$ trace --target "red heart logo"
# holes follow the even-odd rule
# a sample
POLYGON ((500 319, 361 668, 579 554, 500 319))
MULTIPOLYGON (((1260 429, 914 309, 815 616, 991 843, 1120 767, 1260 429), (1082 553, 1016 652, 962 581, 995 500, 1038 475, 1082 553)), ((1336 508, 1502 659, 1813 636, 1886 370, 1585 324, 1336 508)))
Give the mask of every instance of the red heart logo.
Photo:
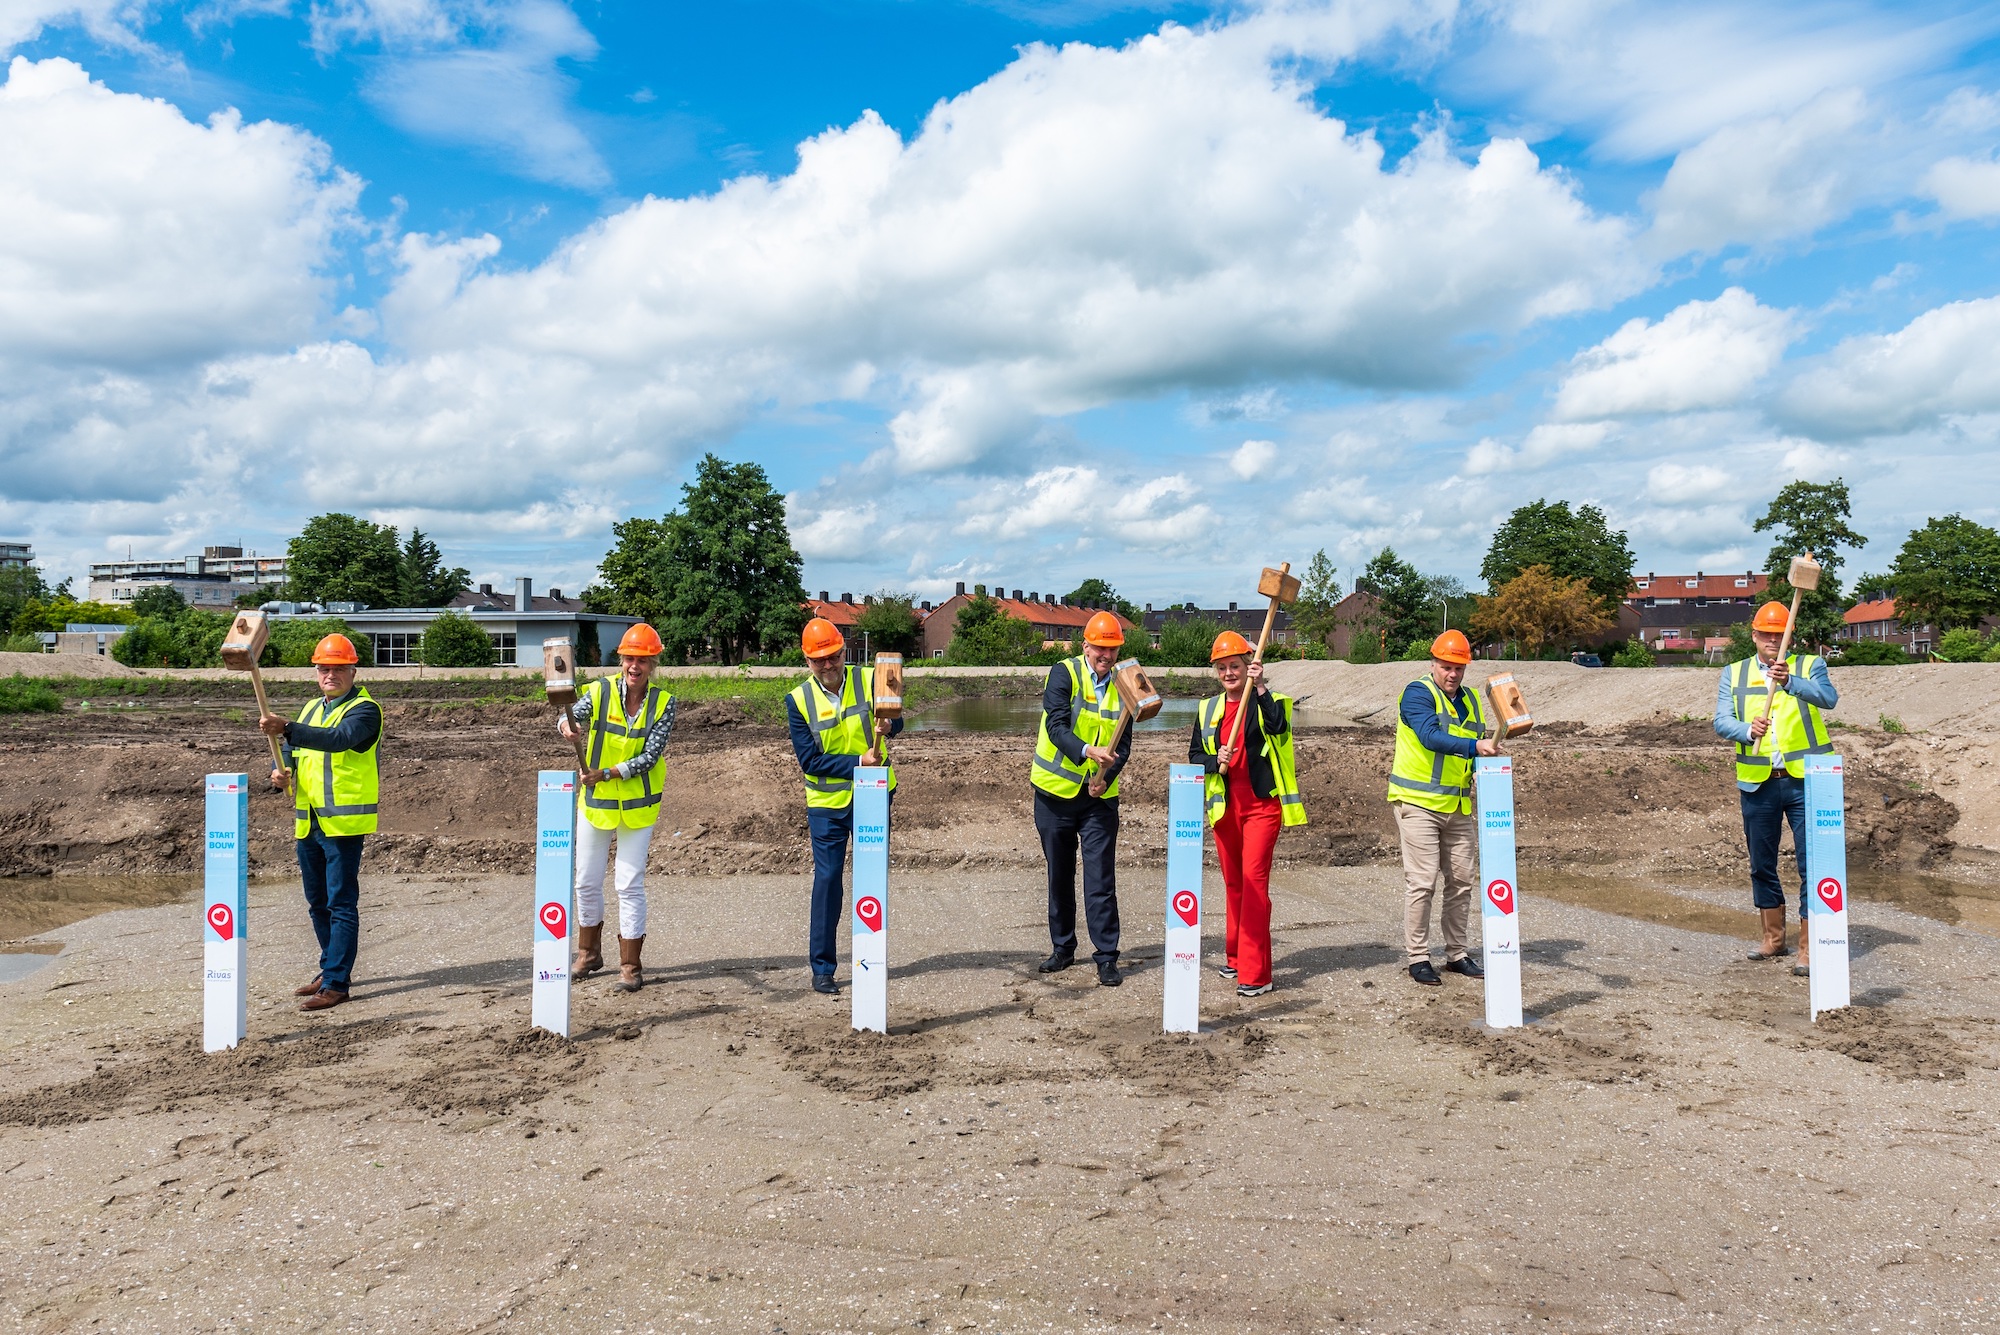
POLYGON ((1487 887, 1487 897, 1503 915, 1510 915, 1515 911, 1514 890, 1510 883, 1503 879, 1494 879, 1487 887))
POLYGON ((566 939, 567 935, 566 910, 563 904, 557 901, 549 901, 542 905, 538 914, 541 923, 552 936, 566 939))
POLYGON ((1175 894, 1172 900, 1172 906, 1175 912, 1187 926, 1194 927, 1199 926, 1199 898, 1191 891, 1183 890, 1175 894))
POLYGON ((854 908, 856 916, 866 925, 870 932, 878 932, 882 930, 883 908, 881 901, 872 895, 862 897, 856 901, 854 908))
POLYGON ((229 905, 222 903, 216 903, 207 910, 207 920, 212 929, 225 941, 233 940, 233 912, 229 905))
POLYGON ((1841 912, 1844 901, 1844 891, 1841 881, 1836 878, 1828 877, 1820 880, 1817 885, 1816 892, 1818 896, 1831 912, 1841 912))

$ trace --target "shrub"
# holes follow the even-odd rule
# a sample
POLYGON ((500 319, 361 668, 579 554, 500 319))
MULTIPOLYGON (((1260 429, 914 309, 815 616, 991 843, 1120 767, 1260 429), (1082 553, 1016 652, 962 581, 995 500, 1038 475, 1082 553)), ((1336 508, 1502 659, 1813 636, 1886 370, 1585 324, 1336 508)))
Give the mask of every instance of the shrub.
POLYGON ((498 652, 491 637, 469 616, 461 612, 444 611, 432 621, 422 637, 423 662, 428 666, 448 668, 459 667, 491 667, 497 663, 498 652))
POLYGON ((1150 661, 1162 666, 1204 667, 1210 663, 1210 653, 1215 639, 1222 631, 1220 624, 1208 618, 1167 619, 1162 626, 1159 646, 1149 657, 1150 661))
POLYGON ((1404 650, 1400 657, 1402 661, 1427 661, 1430 657, 1430 647, 1431 641, 1420 638, 1411 640, 1404 650))
POLYGON ((1898 646, 1877 641, 1865 640, 1845 646, 1840 662, 1845 665, 1905 665, 1914 661, 1898 646))
POLYGON ((132 624, 128 630, 111 643, 108 653, 118 662, 131 667, 177 667, 180 647, 170 623, 148 616, 132 624))
POLYGON ((43 651, 42 644, 37 635, 30 633, 21 633, 8 636, 0 640, 0 652, 31 653, 39 653, 43 651))
POLYGON ((45 682, 18 673, 6 678, 0 678, 0 714, 26 712, 59 712, 61 702, 59 694, 45 682))
POLYGON ((1940 639, 1936 648, 1936 657, 1951 663, 1979 662, 1989 647, 1976 630, 1961 627, 1946 631, 1940 639))
POLYGON ((1646 668, 1655 665, 1655 655, 1640 641, 1635 639, 1626 642, 1613 654, 1610 660, 1611 666, 1619 668, 1646 668))
POLYGON ((355 646, 363 666, 374 662, 372 639, 355 630, 338 617, 272 622, 265 651, 260 660, 262 666, 309 666, 314 649, 321 638, 332 633, 344 634, 355 646))

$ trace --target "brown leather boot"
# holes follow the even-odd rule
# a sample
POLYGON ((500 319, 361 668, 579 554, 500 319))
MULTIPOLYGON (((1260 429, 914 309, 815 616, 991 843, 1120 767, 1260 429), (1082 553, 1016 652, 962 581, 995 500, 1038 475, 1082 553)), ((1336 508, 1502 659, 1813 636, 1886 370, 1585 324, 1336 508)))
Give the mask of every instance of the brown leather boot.
POLYGON ((1798 961, 1792 969, 1793 976, 1809 977, 1809 924, 1807 919, 1801 918, 1798 951, 1798 961))
POLYGON ((643 986, 641 953, 645 937, 624 938, 621 934, 618 938, 620 962, 620 977, 614 989, 625 992, 636 992, 643 986))
POLYGON ((1785 943, 1785 908, 1779 907, 1759 910, 1762 928, 1762 937, 1759 947, 1748 954, 1749 960, 1764 960, 1781 957, 1791 953, 1785 943))
POLYGON ((603 927, 602 923, 592 926, 577 926, 577 950, 571 969, 571 980, 573 984, 604 967, 601 945, 603 927))
POLYGON ((314 979, 308 984, 296 989, 294 995, 301 998, 311 997, 316 995, 321 989, 322 975, 316 974, 314 979))

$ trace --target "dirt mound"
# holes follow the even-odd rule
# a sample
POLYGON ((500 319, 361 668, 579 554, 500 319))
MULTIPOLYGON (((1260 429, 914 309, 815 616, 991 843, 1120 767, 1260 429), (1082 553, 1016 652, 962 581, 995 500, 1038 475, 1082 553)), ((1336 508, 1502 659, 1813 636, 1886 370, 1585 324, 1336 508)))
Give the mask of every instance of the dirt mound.
POLYGON ((1584 1035, 1569 1034, 1560 1023, 1533 1020, 1533 1005, 1527 1007, 1531 1023, 1521 1028, 1495 1031, 1484 1026, 1483 1019, 1460 1005, 1437 1000, 1404 1022, 1424 1040, 1468 1050, 1480 1072, 1498 1076, 1552 1076, 1597 1084, 1637 1082, 1650 1076, 1661 1059, 1639 1047, 1638 1038, 1649 1029, 1644 1022, 1629 1017, 1616 1022, 1616 1033, 1584 1035))

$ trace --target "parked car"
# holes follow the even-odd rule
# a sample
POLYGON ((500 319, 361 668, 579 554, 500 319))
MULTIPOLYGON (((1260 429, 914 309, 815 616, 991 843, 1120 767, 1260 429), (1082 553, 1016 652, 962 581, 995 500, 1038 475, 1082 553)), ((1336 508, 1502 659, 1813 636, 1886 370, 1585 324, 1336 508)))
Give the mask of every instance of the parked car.
POLYGON ((1588 668, 1600 668, 1605 666, 1599 655, 1592 653, 1576 652, 1571 655, 1570 661, 1575 665, 1588 668))

